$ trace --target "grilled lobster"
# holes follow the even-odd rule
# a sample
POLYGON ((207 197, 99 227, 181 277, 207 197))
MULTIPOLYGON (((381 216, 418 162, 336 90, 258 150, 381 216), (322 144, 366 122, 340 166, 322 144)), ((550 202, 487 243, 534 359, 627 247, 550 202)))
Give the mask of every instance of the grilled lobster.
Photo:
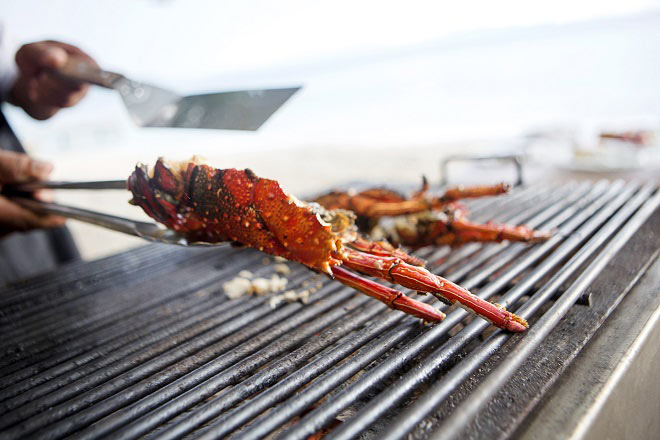
POLYGON ((406 197, 392 190, 381 188, 370 189, 357 193, 350 191, 332 191, 313 200, 327 209, 341 209, 353 211, 357 216, 357 222, 362 232, 375 236, 382 236, 396 245, 404 245, 415 249, 430 245, 454 245, 477 241, 498 242, 503 240, 527 242, 536 242, 545 240, 550 237, 549 233, 534 230, 526 226, 514 226, 492 223, 480 224, 469 221, 467 207, 457 200, 462 199, 502 194, 509 191, 509 186, 505 184, 489 186, 457 187, 448 189, 441 197, 431 197, 428 193, 428 183, 424 177, 421 189, 410 197, 406 197), (380 218, 400 216, 395 222, 383 225, 379 224, 380 218))
POLYGON ((343 210, 328 210, 315 203, 305 203, 283 191, 277 181, 258 177, 251 170, 215 169, 194 159, 187 162, 168 162, 159 158, 151 174, 145 165, 138 165, 128 180, 128 188, 133 194, 132 203, 141 206, 148 215, 184 236, 189 240, 212 243, 228 241, 236 242, 276 256, 299 262, 383 302, 390 307, 429 321, 441 321, 445 315, 432 306, 408 297, 399 291, 362 277, 348 269, 385 280, 421 292, 430 293, 446 302, 456 303, 488 320, 500 328, 516 332, 527 329, 527 322, 501 307, 477 297, 461 287, 428 271, 420 265, 421 261, 386 242, 370 242, 357 234, 352 212, 343 210))

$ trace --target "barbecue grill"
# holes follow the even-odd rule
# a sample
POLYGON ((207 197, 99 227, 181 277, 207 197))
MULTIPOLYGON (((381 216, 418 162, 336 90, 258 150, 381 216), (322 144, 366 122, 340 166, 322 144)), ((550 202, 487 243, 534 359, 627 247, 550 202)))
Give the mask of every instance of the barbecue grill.
MULTIPOLYGON (((272 306, 266 297, 245 297, 229 300, 221 286, 245 268, 265 278, 276 272, 271 258, 253 250, 229 247, 189 248, 153 244, 97 261, 71 264, 60 270, 0 289, 0 438, 120 438, 305 438, 321 434, 333 439, 364 438, 499 438, 513 435, 533 437, 561 418, 549 416, 547 405, 560 397, 561 384, 591 342, 607 329, 608 315, 635 312, 634 320, 641 328, 658 306, 645 287, 659 278, 660 268, 655 260, 660 250, 660 193, 653 184, 604 182, 531 185, 501 197, 469 201, 473 219, 525 224, 556 232, 548 242, 532 245, 506 243, 466 245, 457 249, 427 248, 416 253, 427 260, 429 269, 528 319, 532 327, 522 335, 503 332, 460 309, 450 310, 444 322, 430 326, 291 262, 288 287, 299 290, 322 283, 306 304, 295 302, 272 306)), ((442 308, 448 308, 427 295, 424 300, 442 308)))

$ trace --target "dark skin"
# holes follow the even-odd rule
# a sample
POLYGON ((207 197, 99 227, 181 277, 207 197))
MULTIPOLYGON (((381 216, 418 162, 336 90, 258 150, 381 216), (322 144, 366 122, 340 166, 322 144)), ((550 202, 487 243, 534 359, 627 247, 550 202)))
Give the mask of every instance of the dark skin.
MULTIPOLYGON (((43 41, 24 45, 16 52, 16 61, 18 68, 18 76, 9 94, 9 102, 24 109, 27 114, 38 120, 45 120, 56 114, 59 110, 76 105, 87 93, 89 86, 85 84, 75 83, 57 76, 52 71, 65 64, 69 56, 82 57, 96 64, 87 54, 75 46, 55 41, 43 41)), ((25 154, 0 150, 0 191, 3 185, 34 181, 47 180, 53 168, 52 164, 34 159, 25 154)), ((50 215, 40 215, 21 207, 5 197, 0 196, 0 238, 14 231, 25 231, 33 229, 55 227, 64 224, 64 218, 50 215)), ((43 198, 44 193, 37 193, 34 197, 43 198)))
MULTIPOLYGON (((47 180, 53 168, 52 164, 33 159, 24 154, 8 151, 0 151, 0 191, 3 184, 12 184, 43 180, 47 180)), ((50 215, 39 215, 16 204, 6 197, 0 196, 0 238, 14 231, 27 231, 32 229, 56 227, 64 224, 64 218, 50 215)), ((36 193, 35 197, 43 199, 45 194, 36 193)))
POLYGON ((87 84, 77 83, 58 77, 52 70, 64 65, 69 57, 73 56, 84 58, 96 64, 86 53, 74 46, 54 41, 43 41, 24 45, 17 52, 15 57, 19 72, 18 77, 9 95, 9 102, 24 109, 32 117, 39 120, 44 120, 50 118, 63 108, 70 107, 78 103, 86 94, 89 88, 87 84))

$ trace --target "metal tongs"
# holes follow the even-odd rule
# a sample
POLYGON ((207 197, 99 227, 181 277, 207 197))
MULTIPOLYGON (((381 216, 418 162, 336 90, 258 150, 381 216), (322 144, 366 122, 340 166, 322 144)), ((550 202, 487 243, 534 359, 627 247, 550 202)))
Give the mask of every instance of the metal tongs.
POLYGON ((16 185, 8 185, 3 188, 3 195, 9 197, 16 203, 26 208, 39 213, 52 214, 74 219, 124 233, 143 238, 150 241, 187 246, 208 246, 214 244, 199 242, 191 242, 176 232, 155 223, 144 222, 60 204, 37 200, 31 197, 32 192, 39 189, 73 189, 96 190, 126 190, 126 180, 111 180, 109 181, 69 182, 61 181, 35 182, 16 185))

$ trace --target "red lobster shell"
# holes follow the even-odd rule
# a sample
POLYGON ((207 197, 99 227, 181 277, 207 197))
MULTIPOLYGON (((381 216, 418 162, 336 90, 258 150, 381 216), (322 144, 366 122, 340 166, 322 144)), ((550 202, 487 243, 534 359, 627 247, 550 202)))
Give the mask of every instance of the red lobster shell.
POLYGON ((457 245, 468 242, 478 241, 497 242, 504 240, 532 243, 545 240, 551 237, 549 233, 534 230, 524 225, 516 226, 492 223, 480 224, 472 222, 468 219, 468 209, 457 200, 507 193, 509 189, 509 185, 501 184, 488 186, 457 187, 448 189, 441 197, 433 197, 428 194, 428 184, 425 178, 421 189, 409 197, 385 188, 374 188, 359 192, 345 191, 334 191, 320 196, 313 200, 328 209, 341 209, 353 211, 357 217, 357 223, 365 234, 382 235, 391 242, 407 246, 414 249, 430 245, 457 245), (396 222, 381 227, 378 222, 381 218, 399 216, 396 222))
POLYGON ((406 296, 398 290, 382 285, 351 272, 347 268, 422 292, 432 293, 447 302, 456 303, 487 319, 499 327, 512 331, 523 331, 528 327, 525 321, 501 307, 479 298, 459 286, 420 267, 421 261, 384 242, 371 242, 356 234, 353 214, 343 210, 327 210, 314 203, 306 203, 284 192, 276 181, 258 177, 251 170, 215 169, 194 159, 187 162, 167 162, 159 158, 151 174, 146 166, 138 165, 128 180, 128 188, 133 194, 132 203, 141 206, 148 215, 184 236, 191 242, 198 241, 211 243, 231 241, 255 248, 267 253, 295 261, 321 272, 384 302, 390 307, 419 317, 428 321, 438 321, 444 318, 443 313, 429 305, 406 296))

